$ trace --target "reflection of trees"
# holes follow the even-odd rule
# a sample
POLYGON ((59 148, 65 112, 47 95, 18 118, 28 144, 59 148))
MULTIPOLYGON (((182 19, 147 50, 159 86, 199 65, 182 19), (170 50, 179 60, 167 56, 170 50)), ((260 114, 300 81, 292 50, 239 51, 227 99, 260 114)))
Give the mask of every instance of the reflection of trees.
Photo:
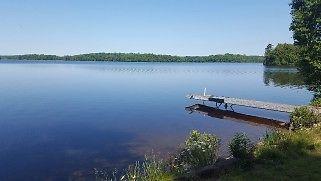
POLYGON ((305 87, 305 84, 303 79, 296 69, 290 68, 265 68, 264 71, 264 83, 267 85, 271 85, 283 87, 285 86, 290 87, 299 87, 297 88, 305 87))
POLYGON ((309 75, 306 74, 308 73, 302 73, 302 75, 304 78, 305 84, 309 86, 308 87, 309 90, 314 92, 314 99, 319 98, 321 98, 321 75, 317 75, 317 73, 309 75))
POLYGON ((318 78, 310 79, 301 74, 300 73, 297 69, 291 68, 265 68, 264 71, 264 83, 267 85, 272 86, 270 85, 276 86, 285 87, 307 88, 309 90, 314 92, 314 98, 316 98, 321 97, 321 78, 318 78))

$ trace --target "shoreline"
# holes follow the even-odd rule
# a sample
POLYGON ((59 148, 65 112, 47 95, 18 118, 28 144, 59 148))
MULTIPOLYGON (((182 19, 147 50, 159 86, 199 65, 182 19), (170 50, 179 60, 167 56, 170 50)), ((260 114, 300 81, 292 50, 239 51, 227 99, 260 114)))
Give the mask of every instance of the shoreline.
MULTIPOLYGON (((223 61, 219 61, 213 62, 215 61, 210 62, 200 61, 201 62, 194 61, 196 62, 186 61, 116 61, 96 60, 26 60, 8 59, 0 59, 0 63, 16 63, 14 62, 21 63, 49 63, 51 62, 56 63, 54 62, 61 63, 70 63, 74 62, 79 63, 91 63, 95 62, 96 63, 156 63, 154 64, 162 63, 175 64, 173 63, 182 64, 180 63, 189 64, 260 64, 264 65, 263 64, 262 62, 237 62, 239 61, 233 62, 223 61)), ((287 67, 290 68, 294 68, 292 67, 287 67)), ((275 67, 273 68, 277 68, 279 67, 275 67)))

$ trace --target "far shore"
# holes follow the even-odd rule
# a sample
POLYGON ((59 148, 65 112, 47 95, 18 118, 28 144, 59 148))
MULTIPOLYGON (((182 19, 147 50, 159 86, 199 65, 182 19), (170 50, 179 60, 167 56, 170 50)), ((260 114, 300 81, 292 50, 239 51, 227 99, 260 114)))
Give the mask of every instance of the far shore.
POLYGON ((61 56, 53 55, 37 54, 15 55, 0 55, 0 59, 9 61, 10 60, 25 60, 40 61, 38 60, 45 61, 49 60, 66 61, 97 61, 120 62, 179 62, 190 63, 188 62, 195 63, 193 62, 200 63, 214 63, 218 62, 233 63, 263 63, 264 59, 264 56, 254 55, 230 54, 230 53, 214 55, 202 56, 187 56, 165 55, 151 54, 129 53, 90 53, 88 54, 71 55, 61 56))

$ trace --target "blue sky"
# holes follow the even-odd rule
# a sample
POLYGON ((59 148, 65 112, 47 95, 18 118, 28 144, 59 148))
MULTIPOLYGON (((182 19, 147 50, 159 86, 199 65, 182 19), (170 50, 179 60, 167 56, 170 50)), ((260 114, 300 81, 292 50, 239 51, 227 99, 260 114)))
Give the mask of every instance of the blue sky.
POLYGON ((0 0, 0 55, 34 53, 56 54, 60 55, 96 52, 132 52, 183 55, 203 55, 227 53, 236 53, 256 55, 262 55, 265 47, 268 43, 292 43, 292 33, 288 30, 291 20, 289 4, 291 0, 154 0, 32 0, 0 0))

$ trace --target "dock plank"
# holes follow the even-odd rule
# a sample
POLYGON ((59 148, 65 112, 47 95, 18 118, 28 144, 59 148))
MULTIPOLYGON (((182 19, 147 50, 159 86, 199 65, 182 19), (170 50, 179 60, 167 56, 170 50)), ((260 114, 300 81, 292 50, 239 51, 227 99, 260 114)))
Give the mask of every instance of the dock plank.
POLYGON ((187 98, 196 100, 205 101, 210 101, 218 103, 222 103, 226 104, 242 106, 254 108, 269 110, 281 112, 285 112, 290 113, 294 111, 296 107, 297 108, 301 106, 297 105, 293 105, 274 103, 260 101, 243 99, 227 97, 219 96, 207 95, 203 95, 191 94, 187 96, 187 98))

